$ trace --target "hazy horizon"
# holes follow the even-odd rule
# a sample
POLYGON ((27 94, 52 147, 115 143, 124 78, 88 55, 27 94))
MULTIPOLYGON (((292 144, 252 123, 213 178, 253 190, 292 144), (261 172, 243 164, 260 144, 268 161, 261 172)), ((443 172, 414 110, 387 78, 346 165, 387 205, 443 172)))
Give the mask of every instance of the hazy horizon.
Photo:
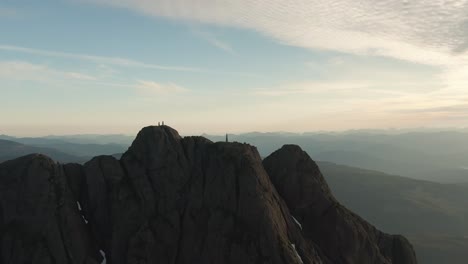
POLYGON ((300 131, 398 128, 419 127, 468 127, 468 98, 466 91, 468 80, 468 25, 466 21, 467 1, 426 2, 422 1, 365 1, 335 0, 330 2, 293 0, 255 1, 213 1, 77 0, 49 1, 5 1, 0 4, 0 64, 2 133, 32 135, 83 133, 134 133, 143 126, 162 120, 189 134, 252 131, 300 131))
MULTIPOLYGON (((384 135, 400 134, 416 132, 421 133, 454 132, 468 132, 468 127, 439 127, 418 127, 396 128, 364 128, 337 130, 309 130, 303 131, 281 130, 268 130, 260 131, 262 130, 229 131, 231 130, 216 131, 188 130, 180 129, 178 125, 166 124, 175 129, 183 136, 200 135, 219 136, 223 136, 227 134, 234 134, 239 135, 255 133, 259 133, 266 134, 270 133, 287 134, 289 133, 298 135, 311 133, 312 134, 335 134, 366 133, 380 133, 384 135)), ((105 128, 97 130, 81 130, 80 128, 72 127, 67 127, 63 130, 57 130, 53 127, 51 127, 44 129, 45 133, 29 132, 23 128, 19 129, 17 134, 15 130, 11 130, 0 128, 0 135, 15 137, 58 137, 65 136, 63 137, 84 136, 109 136, 113 135, 128 136, 134 137, 143 128, 149 126, 156 126, 159 124, 149 124, 130 130, 108 130, 105 128)))

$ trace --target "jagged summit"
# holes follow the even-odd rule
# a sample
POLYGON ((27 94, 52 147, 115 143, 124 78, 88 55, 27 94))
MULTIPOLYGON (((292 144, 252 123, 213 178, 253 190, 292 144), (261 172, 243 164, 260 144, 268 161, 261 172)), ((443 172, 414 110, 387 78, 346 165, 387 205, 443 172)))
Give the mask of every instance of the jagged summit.
POLYGON ((182 137, 173 129, 167 126, 151 126, 142 129, 126 153, 118 160, 111 156, 96 157, 85 164, 58 164, 42 156, 33 155, 0 164, 0 235, 1 242, 0 263, 84 263, 88 264, 101 263, 105 257, 107 264, 166 263, 186 264, 224 263, 228 264, 253 263, 291 264, 334 263, 373 263, 416 263, 411 246, 402 238, 383 234, 339 204, 333 197, 315 163, 298 146, 286 146, 263 161, 256 148, 247 144, 219 142, 214 143, 202 137, 182 137))

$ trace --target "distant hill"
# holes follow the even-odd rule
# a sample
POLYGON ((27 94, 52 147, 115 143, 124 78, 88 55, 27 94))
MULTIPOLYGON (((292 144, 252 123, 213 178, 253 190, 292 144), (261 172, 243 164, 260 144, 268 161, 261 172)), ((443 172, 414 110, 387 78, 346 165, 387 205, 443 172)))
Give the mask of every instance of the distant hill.
POLYGON ((441 184, 385 174, 380 172, 362 169, 325 162, 318 162, 320 169, 335 195, 343 204, 386 232, 401 233, 409 238, 415 247, 421 264, 447 263, 454 264, 464 264, 468 258, 468 185, 441 184))
POLYGON ((468 237, 440 236, 432 236, 409 236, 409 238, 416 249, 419 261, 420 264, 439 264, 443 263, 458 264, 463 264, 467 263, 468 255, 468 237))
POLYGON ((64 152, 74 156, 80 156, 91 157, 101 155, 109 155, 126 151, 130 143, 120 144, 108 142, 112 140, 120 141, 124 140, 124 136, 104 136, 106 135, 98 136, 76 136, 77 138, 70 136, 39 137, 35 138, 31 137, 27 138, 18 138, 4 135, 0 135, 0 139, 3 139, 16 142, 27 145, 43 148, 52 148, 62 152, 64 152), (97 142, 106 142, 104 143, 95 143, 97 142))
POLYGON ((30 154, 35 153, 43 154, 48 156, 59 162, 82 162, 88 159, 87 157, 80 157, 76 156, 63 152, 57 150, 52 148, 31 146, 22 144, 8 140, 4 140, 0 139, 0 162, 16 158, 30 154))
POLYGON ((66 141, 67 142, 79 144, 97 144, 101 145, 112 144, 128 146, 131 144, 134 139, 134 135, 112 134, 106 134, 102 135, 98 134, 81 134, 83 135, 77 134, 79 135, 74 135, 50 136, 42 137, 45 139, 66 141))

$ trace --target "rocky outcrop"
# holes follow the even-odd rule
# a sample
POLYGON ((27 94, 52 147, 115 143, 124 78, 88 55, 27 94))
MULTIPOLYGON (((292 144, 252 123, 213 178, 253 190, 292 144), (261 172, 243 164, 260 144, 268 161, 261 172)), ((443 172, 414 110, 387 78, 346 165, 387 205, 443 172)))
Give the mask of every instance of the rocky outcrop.
POLYGON ((77 202, 68 186, 63 167, 43 155, 30 155, 15 160, 6 162, 0 165, 0 240, 1 244, 0 263, 4 264, 29 263, 49 264, 56 263, 79 263, 94 264, 101 263, 102 257, 89 229, 83 220, 77 202))
POLYGON ((298 148, 285 158, 283 149, 269 157, 263 163, 255 147, 246 144, 213 142, 201 137, 180 137, 176 131, 166 126, 157 126, 142 129, 130 148, 119 160, 111 156, 97 157, 83 165, 73 164, 60 165, 43 156, 33 155, 0 164, 0 264, 31 263, 100 263, 104 261, 109 264, 172 263, 178 264, 239 263, 305 264, 320 263, 416 263, 412 248, 403 237, 384 235, 336 202, 317 168, 307 155, 294 155, 298 148))
POLYGON ((303 227, 303 235, 306 240, 316 244, 333 263, 394 263, 403 264, 416 263, 415 253, 411 245, 404 237, 388 235, 381 232, 361 218, 347 209, 336 201, 315 162, 303 151, 298 146, 286 145, 266 158, 263 163, 265 168, 278 192, 285 201, 292 214, 303 227))

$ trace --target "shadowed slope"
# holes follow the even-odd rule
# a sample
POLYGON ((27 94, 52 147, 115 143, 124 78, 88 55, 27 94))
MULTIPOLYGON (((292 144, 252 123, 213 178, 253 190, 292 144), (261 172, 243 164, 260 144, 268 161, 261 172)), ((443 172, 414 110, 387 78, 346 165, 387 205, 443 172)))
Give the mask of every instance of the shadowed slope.
POLYGON ((377 230, 367 222, 338 203, 333 196, 318 167, 307 154, 297 146, 291 145, 286 145, 265 159, 263 163, 266 170, 270 176, 273 183, 296 219, 302 224, 304 237, 308 240, 315 242, 334 263, 397 263, 401 264, 417 262, 412 247, 406 239, 400 236, 387 235, 377 230))

